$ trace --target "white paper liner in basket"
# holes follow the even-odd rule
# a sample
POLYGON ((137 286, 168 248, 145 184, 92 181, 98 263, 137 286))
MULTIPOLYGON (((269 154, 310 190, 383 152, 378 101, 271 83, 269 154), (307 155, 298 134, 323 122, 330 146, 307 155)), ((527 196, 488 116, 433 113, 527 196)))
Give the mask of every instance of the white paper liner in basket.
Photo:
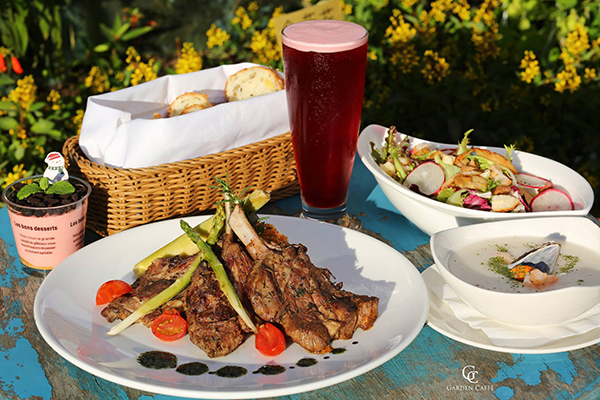
POLYGON ((132 87, 104 94, 89 97, 80 135, 79 144, 85 155, 92 161, 104 166, 124 168, 136 168, 149 167, 217 153, 260 141, 290 131, 285 90, 251 99, 227 103, 225 99, 224 88, 227 77, 240 70, 257 65, 250 63, 239 63, 178 75, 169 75, 132 87), (170 118, 152 119, 155 112, 165 117, 170 103, 178 96, 187 92, 206 93, 214 107, 188 114, 170 118))

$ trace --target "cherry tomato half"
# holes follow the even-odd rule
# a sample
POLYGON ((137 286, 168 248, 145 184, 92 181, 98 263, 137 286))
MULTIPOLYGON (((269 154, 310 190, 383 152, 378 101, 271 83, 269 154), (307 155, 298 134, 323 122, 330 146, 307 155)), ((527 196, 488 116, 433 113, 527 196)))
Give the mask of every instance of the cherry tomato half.
POLYGON ((101 305, 109 303, 113 300, 120 296, 133 290, 131 286, 127 283, 121 280, 112 280, 104 283, 98 290, 96 297, 96 305, 101 305))
POLYGON ((282 332, 276 327, 270 323, 266 323, 258 327, 258 331, 255 337, 255 348, 262 354, 269 357, 275 356, 280 354, 286 349, 286 341, 282 332))
POLYGON ((164 341, 174 341, 183 337, 187 332, 187 323, 184 318, 182 318, 176 310, 167 310, 154 320, 151 328, 154 335, 158 338, 164 341))

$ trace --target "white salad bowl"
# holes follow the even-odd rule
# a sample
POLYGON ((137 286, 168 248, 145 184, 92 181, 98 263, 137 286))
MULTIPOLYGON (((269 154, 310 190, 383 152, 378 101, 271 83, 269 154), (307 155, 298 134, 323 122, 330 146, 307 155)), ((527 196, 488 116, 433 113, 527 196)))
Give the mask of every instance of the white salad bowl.
MULTIPOLYGON (((518 213, 501 213, 464 208, 444 203, 425 196, 411 190, 394 180, 383 171, 376 163, 371 156, 371 141, 379 150, 385 141, 387 128, 379 125, 369 125, 360 133, 357 150, 362 162, 373 175, 386 196, 394 206, 408 219, 421 230, 430 236, 439 231, 456 227, 494 220, 525 219, 539 217, 584 216, 588 214, 594 202, 594 195, 591 185, 579 174, 567 166, 547 158, 521 151, 513 151, 513 164, 518 171, 542 177, 551 181, 555 187, 564 191, 570 195, 574 204, 574 210, 518 213)), ((409 137, 411 146, 423 143, 430 143, 440 149, 456 148, 458 144, 452 145, 426 141, 421 139, 409 137)), ((505 148, 489 147, 474 145, 506 156, 505 148)), ((403 135, 398 134, 400 139, 403 135)))
POLYGON ((544 326, 562 323, 581 315, 600 302, 600 227, 591 219, 583 217, 558 217, 554 218, 531 218, 518 220, 498 221, 456 228, 436 233, 431 237, 430 246, 437 269, 447 285, 466 303, 487 317, 509 324, 533 326, 544 326), (541 290, 526 287, 520 282, 507 278, 489 269, 485 260, 501 247, 525 247, 543 243, 548 241, 554 241, 561 244, 561 255, 558 262, 579 258, 568 272, 557 273, 558 282, 541 290))

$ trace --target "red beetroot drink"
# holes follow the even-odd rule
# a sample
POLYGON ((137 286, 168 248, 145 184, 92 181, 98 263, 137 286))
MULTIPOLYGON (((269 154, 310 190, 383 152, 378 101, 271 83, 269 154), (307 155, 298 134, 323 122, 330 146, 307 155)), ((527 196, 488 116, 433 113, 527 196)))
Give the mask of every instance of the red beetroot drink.
POLYGON ((368 32, 361 26, 350 22, 317 20, 297 23, 287 27, 282 31, 283 56, 289 117, 296 163, 301 192, 303 213, 306 217, 322 220, 336 220, 346 215, 346 201, 355 154, 362 109, 365 79, 368 32))

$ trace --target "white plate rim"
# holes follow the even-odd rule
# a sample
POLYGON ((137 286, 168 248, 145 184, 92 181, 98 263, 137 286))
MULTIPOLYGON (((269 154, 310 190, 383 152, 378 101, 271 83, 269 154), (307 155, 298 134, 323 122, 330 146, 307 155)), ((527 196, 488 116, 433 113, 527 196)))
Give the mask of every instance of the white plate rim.
MULTIPOLYGON (((486 343, 479 341, 472 340, 463 336, 455 334, 443 326, 433 321, 431 311, 438 303, 444 302, 436 296, 428 287, 428 292, 430 299, 430 309, 427 319, 427 325, 439 333, 449 338, 470 346, 499 352, 515 354, 548 354, 571 351, 591 346, 600 343, 600 328, 596 328, 590 332, 598 331, 596 336, 591 339, 582 341, 571 345, 560 345, 561 339, 543 346, 534 348, 530 347, 521 348, 496 345, 492 343, 486 343)), ((438 312, 443 313, 444 317, 464 324, 466 329, 474 331, 480 331, 470 327, 465 323, 459 320, 448 305, 447 309, 451 312, 445 312, 437 307, 438 312)), ((429 274, 440 274, 435 269, 435 263, 420 273, 428 283, 429 274)), ((584 334, 574 336, 574 337, 592 334, 588 332, 584 334)), ((435 321, 440 320, 435 317, 435 321)), ((483 331, 480 332, 485 335, 483 331)))
MULTIPOLYGON (((315 221, 303 220, 293 217, 274 215, 269 215, 270 220, 275 226, 277 219, 281 218, 325 225, 330 229, 336 229, 345 234, 360 235, 369 242, 384 246, 395 252, 401 261, 401 268, 405 268, 409 274, 414 275, 414 280, 417 284, 413 289, 413 295, 419 301, 421 308, 417 322, 411 328, 410 334, 404 336, 398 344, 383 355, 359 367, 332 377, 283 389, 247 390, 240 392, 225 390, 214 391, 208 390, 191 390, 174 388, 171 384, 167 386, 139 382, 108 373, 96 368, 68 352, 48 331, 44 325, 42 305, 44 298, 45 288, 50 285, 52 274, 48 275, 38 290, 34 303, 34 317, 38 330, 44 339, 59 355, 72 364, 91 374, 117 384, 145 391, 166 395, 198 398, 233 399, 258 398, 296 394, 323 388, 355 378, 385 363, 405 349, 417 336, 425 324, 429 308, 429 298, 426 285, 418 270, 409 260, 396 250, 375 238, 359 232, 333 225, 315 221)), ((180 219, 173 219, 149 224, 133 228, 99 240, 83 248, 80 252, 90 251, 96 247, 101 246, 102 240, 129 235, 144 229, 162 224, 174 223, 180 219)), ((185 217, 192 226, 209 217, 207 216, 185 217)), ((63 268, 73 256, 70 256, 54 269, 63 268)))

